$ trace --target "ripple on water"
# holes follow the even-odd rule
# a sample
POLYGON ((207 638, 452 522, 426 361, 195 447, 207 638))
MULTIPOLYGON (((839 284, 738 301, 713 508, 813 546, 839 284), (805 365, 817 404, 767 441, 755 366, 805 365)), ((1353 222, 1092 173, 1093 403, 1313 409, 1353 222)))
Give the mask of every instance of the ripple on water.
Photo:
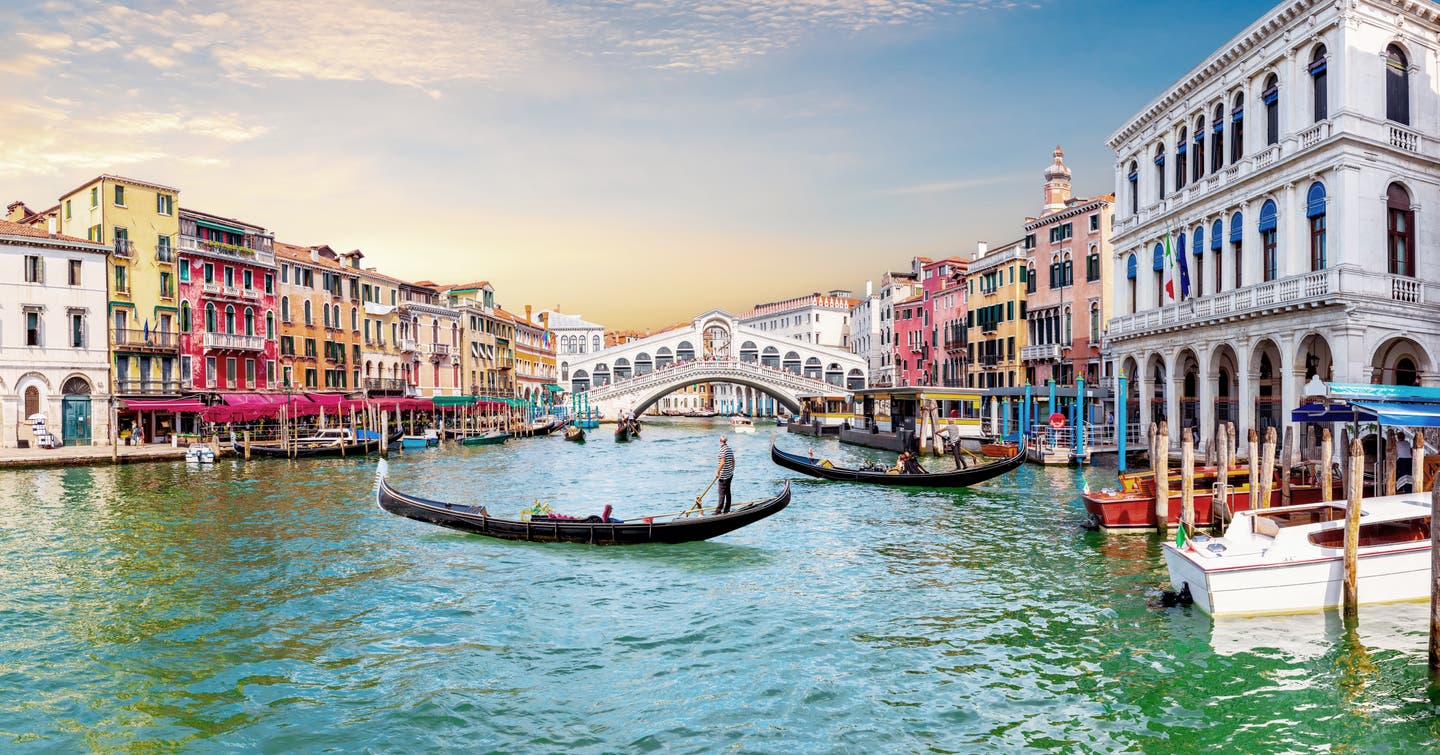
MULTIPOLYGON (((888 490, 800 479, 785 513, 710 543, 619 548, 493 542, 389 517, 368 499, 373 463, 348 460, 223 462, 201 473, 171 464, 0 473, 0 740, 19 750, 135 749, 412 750, 751 752, 1232 750, 1425 749, 1437 740, 1436 703, 1423 692, 1425 606, 1376 607, 1363 612, 1358 633, 1347 633, 1333 616, 1216 624, 1189 609, 1159 611, 1145 606, 1164 578, 1155 538, 1085 532, 1076 470, 1028 468, 968 491, 888 490)), ((683 508, 705 485, 721 424, 654 423, 640 442, 527 440, 490 448, 446 448, 392 459, 396 484, 432 497, 484 503, 500 515, 536 499, 582 514, 612 502, 622 516, 683 508)), ((761 497, 787 477, 767 461, 767 435, 731 437, 741 465, 736 497, 761 497)), ((779 442, 847 464, 884 454, 783 434, 779 442)), ((1114 483, 1103 469, 1091 469, 1091 487, 1114 483)))

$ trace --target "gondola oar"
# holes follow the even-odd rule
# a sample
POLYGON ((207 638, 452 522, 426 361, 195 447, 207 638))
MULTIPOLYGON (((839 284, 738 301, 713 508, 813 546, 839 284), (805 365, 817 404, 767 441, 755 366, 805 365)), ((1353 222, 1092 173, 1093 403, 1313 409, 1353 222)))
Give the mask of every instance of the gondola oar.
POLYGON ((701 494, 696 497, 694 505, 681 514, 681 518, 687 518, 692 513, 699 512, 703 517, 704 507, 702 501, 705 496, 718 478, 718 471, 701 494))

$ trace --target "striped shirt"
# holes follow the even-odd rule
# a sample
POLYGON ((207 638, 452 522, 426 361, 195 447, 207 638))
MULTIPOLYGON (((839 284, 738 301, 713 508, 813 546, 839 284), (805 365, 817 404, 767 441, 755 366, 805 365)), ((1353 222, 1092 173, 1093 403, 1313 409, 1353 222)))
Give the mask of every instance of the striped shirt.
POLYGON ((717 461, 720 469, 718 477, 721 479, 731 479, 734 473, 735 461, 733 450, 727 445, 722 445, 719 450, 717 461))

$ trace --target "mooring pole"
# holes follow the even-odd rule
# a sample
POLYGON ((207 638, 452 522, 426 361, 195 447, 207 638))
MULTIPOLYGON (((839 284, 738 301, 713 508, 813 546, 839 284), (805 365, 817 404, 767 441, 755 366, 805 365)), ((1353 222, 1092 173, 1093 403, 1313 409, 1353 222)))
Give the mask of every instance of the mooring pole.
POLYGON ((1118 376, 1118 393, 1114 398, 1115 403, 1116 429, 1118 445, 1118 455, 1117 460, 1118 472, 1122 474, 1126 472, 1127 464, 1126 460, 1127 446, 1126 432, 1128 405, 1126 385, 1127 379, 1123 369, 1118 376))
POLYGON ((1364 468, 1364 453, 1360 438, 1353 438, 1351 442, 1349 458, 1350 464, 1347 476, 1347 502, 1344 547, 1343 607, 1346 618, 1352 619, 1356 617, 1358 606, 1358 547, 1364 468))
POLYGON ((1194 502, 1194 441, 1191 428, 1185 428, 1182 432, 1182 445, 1181 478, 1182 490, 1181 527, 1187 539, 1193 536, 1195 519, 1194 502))
POLYGON ((1254 428, 1250 428, 1248 432, 1248 492, 1249 508, 1253 510, 1261 507, 1259 502, 1260 488, 1259 468, 1260 464, 1258 434, 1254 428))
POLYGON ((1155 435, 1155 478, 1154 476, 1156 494, 1155 507, 1157 532, 1164 538, 1168 533, 1169 502, 1168 455, 1168 421, 1162 419, 1155 435))
MULTIPOLYGON (((1429 633, 1429 668, 1432 679, 1440 677, 1440 528, 1432 524, 1440 519, 1440 485, 1434 485, 1431 494, 1431 597, 1429 633)), ((1419 440, 1423 442, 1423 434, 1419 440)))
POLYGON ((1321 470, 1319 479, 1321 487, 1321 499, 1324 503, 1333 500, 1332 458, 1333 448, 1330 428, 1326 427, 1321 430, 1321 470))
POLYGON ((1258 505, 1251 507, 1263 509, 1270 507, 1274 486, 1275 457, 1276 445, 1276 433, 1274 427, 1266 428, 1264 447, 1262 451, 1263 464, 1260 473, 1260 483, 1261 495, 1258 505))
POLYGON ((1281 506, 1289 506, 1291 502, 1291 479, 1290 471, 1292 463, 1292 427, 1287 425, 1284 434, 1279 466, 1281 481, 1281 506))

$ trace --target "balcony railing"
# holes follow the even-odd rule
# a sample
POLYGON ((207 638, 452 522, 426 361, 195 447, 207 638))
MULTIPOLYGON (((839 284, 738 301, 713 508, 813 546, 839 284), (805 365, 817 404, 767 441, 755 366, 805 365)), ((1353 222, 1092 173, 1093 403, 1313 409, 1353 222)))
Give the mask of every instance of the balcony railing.
POLYGON ((175 260, 175 251, 171 246, 156 245, 156 258, 158 262, 165 263, 173 263, 175 260))
POLYGON ((243 289, 233 286, 228 286, 215 282, 202 283, 202 289, 205 294, 210 296, 237 299, 248 298, 255 299, 259 299, 259 292, 252 289, 243 289))
POLYGON ((437 355, 441 356, 448 355, 453 351, 452 345, 440 343, 425 344, 425 353, 432 355, 437 355))
POLYGON ((180 393, 180 380, 143 380, 127 378, 117 378, 116 383, 116 394, 121 395, 172 395, 180 393))
POLYGON ((1245 317, 1276 308, 1341 299, 1367 299, 1412 304, 1430 304, 1431 295, 1424 281, 1410 277, 1369 272, 1352 265, 1338 267, 1296 275, 1112 319, 1108 331, 1110 338, 1124 337, 1168 329, 1174 329, 1203 324, 1207 319, 1245 317))
POLYGON ((1389 125, 1389 142, 1391 146, 1404 150, 1417 153, 1421 152, 1422 146, 1422 139, 1419 133, 1394 125, 1389 125))
POLYGON ((405 380, 398 378, 365 378, 363 382, 363 386, 366 391, 373 393, 392 393, 399 394, 405 392, 405 380))
POLYGON ((130 351, 141 350, 175 351, 179 345, 175 332, 138 329, 114 328, 112 332, 113 343, 116 348, 130 351))
POLYGON ((253 351, 263 351, 265 347, 265 340, 264 336, 221 333, 205 333, 203 342, 206 349, 240 350, 253 351))
POLYGON ((1037 345, 1028 345, 1022 348, 1021 355, 1023 361, 1052 361, 1059 360, 1062 356, 1062 345, 1058 344, 1041 344, 1037 345))
POLYGON ((419 352, 419 347, 417 342, 413 339, 402 338, 399 342, 399 347, 402 352, 419 352))
POLYGON ((133 256, 134 245, 129 239, 118 238, 113 241, 112 247, 116 257, 128 259, 133 256))
POLYGON ((180 240, 180 250, 188 252, 195 252, 242 260, 253 260, 261 265, 275 266, 275 258, 273 252, 256 250, 246 247, 205 240, 196 237, 181 235, 180 240))

